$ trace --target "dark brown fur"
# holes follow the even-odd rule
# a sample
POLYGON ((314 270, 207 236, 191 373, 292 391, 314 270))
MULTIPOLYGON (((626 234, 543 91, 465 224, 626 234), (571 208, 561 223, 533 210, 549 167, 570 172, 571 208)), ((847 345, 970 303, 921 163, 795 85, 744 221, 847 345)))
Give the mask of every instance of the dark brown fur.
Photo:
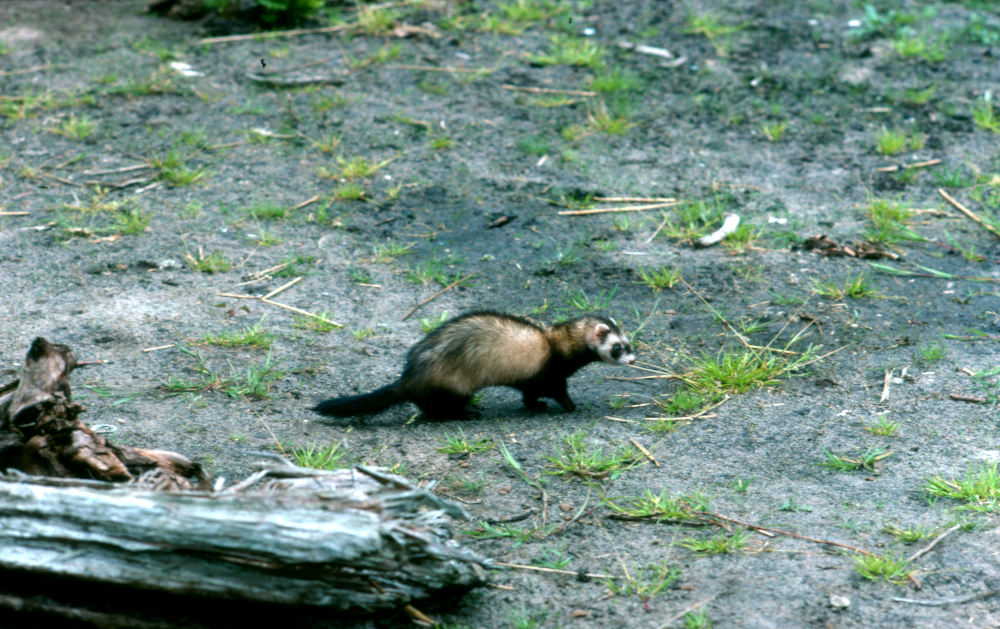
POLYGON ((447 322, 413 346, 409 352, 403 373, 397 381, 371 393, 327 400, 313 408, 319 413, 343 417, 375 413, 405 401, 413 402, 428 417, 461 417, 473 393, 487 386, 507 386, 521 390, 526 408, 542 411, 547 405, 539 399, 544 397, 556 400, 567 412, 576 408, 567 391, 567 378, 587 364, 604 359, 608 362, 627 363, 633 360, 630 348, 613 321, 600 317, 581 317, 546 329, 522 318, 500 313, 484 311, 465 314, 447 322), (606 354, 599 354, 597 346, 613 338, 618 339, 613 360, 606 354))

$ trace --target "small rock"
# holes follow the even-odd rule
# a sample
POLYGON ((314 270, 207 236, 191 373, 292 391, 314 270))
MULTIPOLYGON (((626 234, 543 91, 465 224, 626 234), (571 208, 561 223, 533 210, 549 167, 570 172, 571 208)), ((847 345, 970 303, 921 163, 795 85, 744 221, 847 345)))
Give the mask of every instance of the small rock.
POLYGON ((590 612, 586 610, 578 609, 574 609, 570 614, 570 618, 584 618, 589 616, 590 612))
POLYGON ((504 485, 497 489, 498 494, 503 495, 507 495, 511 490, 512 489, 510 485, 504 485))
POLYGON ((849 607, 851 603, 850 599, 846 596, 836 594, 830 595, 830 606, 835 609, 845 609, 849 607))
POLYGON ((180 263, 176 260, 171 258, 166 259, 162 260, 157 265, 159 269, 164 270, 177 269, 181 267, 180 263))
POLYGON ((570 512, 572 509, 572 505, 571 505, 567 503, 560 503, 559 508, 564 512, 570 512))

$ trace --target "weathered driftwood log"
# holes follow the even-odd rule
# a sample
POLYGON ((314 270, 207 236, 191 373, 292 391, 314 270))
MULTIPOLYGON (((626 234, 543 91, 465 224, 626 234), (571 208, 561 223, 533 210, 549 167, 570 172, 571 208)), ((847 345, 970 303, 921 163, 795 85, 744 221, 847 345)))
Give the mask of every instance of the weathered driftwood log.
POLYGON ((12 468, 31 474, 61 477, 93 478, 110 481, 128 481, 147 473, 147 484, 155 483, 166 489, 187 489, 193 486, 208 487, 208 478, 199 465, 176 453, 119 446, 108 443, 84 424, 78 416, 86 409, 72 400, 68 374, 79 364, 73 351, 65 345, 53 344, 40 337, 31 344, 18 380, 0 387, 0 470, 12 468))
POLYGON ((484 583, 482 559, 450 540, 449 517, 466 517, 462 508, 396 477, 363 468, 323 472, 284 465, 259 473, 235 487, 215 493, 151 491, 101 482, 0 475, 0 572, 16 570, 199 597, 363 611, 394 608, 447 591, 457 594, 484 583), (273 477, 262 487, 247 489, 268 476, 273 477))

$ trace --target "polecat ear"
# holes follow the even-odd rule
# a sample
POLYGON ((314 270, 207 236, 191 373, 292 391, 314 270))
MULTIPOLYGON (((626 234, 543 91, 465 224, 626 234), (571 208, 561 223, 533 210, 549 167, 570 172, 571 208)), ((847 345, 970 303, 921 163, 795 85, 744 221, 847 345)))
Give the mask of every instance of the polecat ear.
POLYGON ((610 328, 607 324, 603 323, 598 323, 594 329, 594 333, 597 339, 598 344, 603 344, 610 330, 610 328))

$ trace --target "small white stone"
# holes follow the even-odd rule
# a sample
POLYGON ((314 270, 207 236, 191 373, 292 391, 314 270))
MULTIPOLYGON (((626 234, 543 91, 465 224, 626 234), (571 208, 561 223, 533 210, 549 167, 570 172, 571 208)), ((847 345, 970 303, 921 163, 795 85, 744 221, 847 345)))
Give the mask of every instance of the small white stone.
POLYGON ((849 607, 851 603, 850 599, 846 596, 834 594, 830 596, 830 606, 836 609, 845 609, 849 607))

